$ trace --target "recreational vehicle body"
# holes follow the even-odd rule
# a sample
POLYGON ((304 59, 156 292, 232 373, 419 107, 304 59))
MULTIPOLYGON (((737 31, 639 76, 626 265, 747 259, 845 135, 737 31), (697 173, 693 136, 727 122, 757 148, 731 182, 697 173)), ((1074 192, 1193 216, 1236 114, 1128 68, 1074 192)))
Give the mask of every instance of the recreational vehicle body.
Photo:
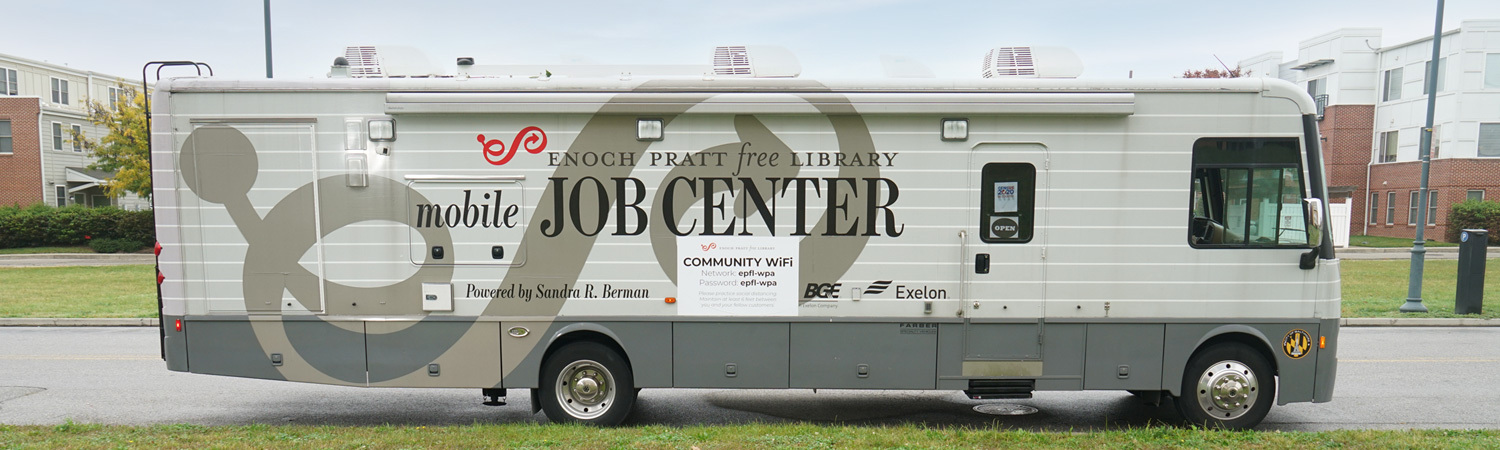
POLYGON ((152 136, 164 359, 172 371, 353 386, 475 388, 495 400, 509 389, 530 389, 533 406, 555 421, 617 424, 628 414, 640 388, 905 389, 962 391, 972 398, 1022 398, 1047 390, 1125 390, 1150 398, 1170 397, 1191 422, 1241 429, 1259 424, 1273 404, 1331 400, 1340 309, 1339 269, 1323 226, 1325 193, 1313 101, 1293 84, 1271 79, 1124 81, 974 79, 847 82, 719 77, 642 80, 542 76, 276 80, 164 79, 154 88, 152 136))

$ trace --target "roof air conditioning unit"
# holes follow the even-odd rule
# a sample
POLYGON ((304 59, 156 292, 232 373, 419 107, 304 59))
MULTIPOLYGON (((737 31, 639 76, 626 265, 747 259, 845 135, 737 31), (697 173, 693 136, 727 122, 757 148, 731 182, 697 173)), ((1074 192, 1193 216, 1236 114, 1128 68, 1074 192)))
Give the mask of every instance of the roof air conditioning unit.
POLYGON ((788 50, 782 47, 765 45, 752 45, 748 46, 720 46, 715 48, 713 59, 713 75, 728 77, 781 78, 793 78, 800 75, 801 67, 797 58, 788 50))
POLYGON ((438 75, 426 55, 412 47, 381 45, 377 46, 346 46, 345 57, 349 64, 349 76, 353 78, 390 77, 429 77, 438 75))
POLYGON ((1077 78, 1083 70, 1082 62, 1074 52, 1064 47, 1040 47, 1018 46, 992 48, 984 57, 981 75, 985 78, 1077 78))

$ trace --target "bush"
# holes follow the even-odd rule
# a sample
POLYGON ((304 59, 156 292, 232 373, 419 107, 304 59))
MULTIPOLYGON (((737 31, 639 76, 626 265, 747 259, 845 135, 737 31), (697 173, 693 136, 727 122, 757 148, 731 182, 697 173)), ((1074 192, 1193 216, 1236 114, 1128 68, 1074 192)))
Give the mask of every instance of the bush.
POLYGON ((130 253, 138 251, 146 246, 141 242, 128 239, 105 238, 89 239, 89 247, 98 253, 130 253))
POLYGON ((95 239, 121 239, 142 243, 155 242, 154 227, 154 216, 152 211, 127 211, 112 207, 92 208, 81 206, 72 206, 57 208, 44 205, 35 205, 27 207, 0 207, 0 248, 84 245, 95 239))
POLYGON ((1484 229, 1488 230, 1489 245, 1495 245, 1500 242, 1500 236, 1496 236, 1500 228, 1500 202, 1492 201, 1471 201, 1453 204, 1450 211, 1447 232, 1445 237, 1448 242, 1459 242, 1459 233, 1464 229, 1484 229))

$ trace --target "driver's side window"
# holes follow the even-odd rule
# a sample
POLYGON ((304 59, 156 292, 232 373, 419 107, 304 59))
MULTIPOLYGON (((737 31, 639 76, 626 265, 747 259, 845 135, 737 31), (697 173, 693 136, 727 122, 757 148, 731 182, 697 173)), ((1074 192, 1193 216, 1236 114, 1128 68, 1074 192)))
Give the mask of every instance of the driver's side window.
POLYGON ((1302 177, 1300 154, 1297 139, 1220 138, 1199 140, 1194 147, 1190 225, 1188 241, 1193 247, 1224 248, 1302 247, 1307 245, 1307 233, 1302 204, 1306 190, 1302 177))

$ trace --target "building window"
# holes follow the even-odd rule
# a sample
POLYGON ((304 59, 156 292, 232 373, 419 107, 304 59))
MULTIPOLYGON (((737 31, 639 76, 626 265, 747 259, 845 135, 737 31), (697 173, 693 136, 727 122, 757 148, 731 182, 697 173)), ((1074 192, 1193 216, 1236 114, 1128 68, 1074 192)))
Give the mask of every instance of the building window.
POLYGON ((1485 191, 1482 189, 1475 190, 1470 190, 1466 191, 1466 201, 1484 201, 1485 195, 1485 191))
POLYGON ((1428 194, 1428 209, 1426 225, 1431 226, 1436 224, 1437 207, 1436 207, 1438 195, 1438 190, 1430 190, 1428 194))
POLYGON ((118 111, 118 107, 117 105, 121 98, 122 93, 120 88, 116 87, 108 87, 107 89, 109 101, 109 108, 113 111, 118 111))
POLYGON ((77 152, 83 152, 84 148, 83 141, 83 134, 81 125, 71 125, 71 137, 70 141, 74 151, 77 152))
POLYGON ((1384 72, 1384 77, 1385 89, 1383 95, 1382 101, 1388 101, 1399 100, 1401 97, 1401 89, 1403 68, 1396 68, 1384 72))
POLYGON ((52 102, 56 104, 66 105, 70 103, 69 98, 69 81, 56 78, 51 78, 51 88, 52 102))
POLYGON ((1368 220, 1368 224, 1378 224, 1379 200, 1379 192, 1372 192, 1370 195, 1370 202, 1368 220))
POLYGON ((13 69, 0 68, 0 95, 18 95, 18 81, 17 72, 13 69))
POLYGON ((1484 76, 1484 89, 1500 89, 1500 53, 1491 53, 1486 55, 1485 71, 1484 76))
POLYGON ((1480 126, 1478 140, 1478 156, 1483 157, 1500 157, 1500 123, 1482 123, 1480 126))
POLYGON ((56 151, 62 151, 63 147, 62 124, 57 122, 52 122, 52 149, 56 151))
POLYGON ((62 185, 56 185, 55 188, 56 203, 57 207, 62 207, 66 206, 67 199, 67 195, 66 186, 62 185))
POLYGON ((1394 223, 1396 192, 1390 191, 1387 196, 1386 218, 1385 223, 1387 225, 1393 225, 1394 223))
POLYGON ((1412 204, 1410 204, 1410 210, 1407 214, 1407 225, 1416 225, 1416 206, 1421 199, 1415 194, 1422 191, 1420 190, 1412 190, 1412 204))
POLYGON ((13 145, 11 121, 7 120, 0 120, 0 154, 13 154, 13 145))
POLYGON ((1440 123, 1439 125, 1434 125, 1430 138, 1430 159, 1439 159, 1441 143, 1441 138, 1443 127, 1440 123))
MULTIPOLYGON (((1446 58, 1439 58, 1435 78, 1437 92, 1443 92, 1445 84, 1444 81, 1446 70, 1446 58)), ((1427 61, 1424 66, 1424 78, 1432 72, 1431 61, 1427 61)), ((1429 94, 1428 87, 1428 81, 1424 80, 1422 84, 1422 94, 1425 95, 1429 94)))
POLYGON ((1379 163, 1396 162, 1398 144, 1399 144, 1399 132, 1394 130, 1387 132, 1381 132, 1379 140, 1379 163))
POLYGON ((1307 89, 1310 96, 1315 100, 1315 104, 1317 108, 1317 118, 1322 120, 1328 101, 1328 97, 1326 93, 1326 79, 1321 78, 1308 81, 1307 89))

